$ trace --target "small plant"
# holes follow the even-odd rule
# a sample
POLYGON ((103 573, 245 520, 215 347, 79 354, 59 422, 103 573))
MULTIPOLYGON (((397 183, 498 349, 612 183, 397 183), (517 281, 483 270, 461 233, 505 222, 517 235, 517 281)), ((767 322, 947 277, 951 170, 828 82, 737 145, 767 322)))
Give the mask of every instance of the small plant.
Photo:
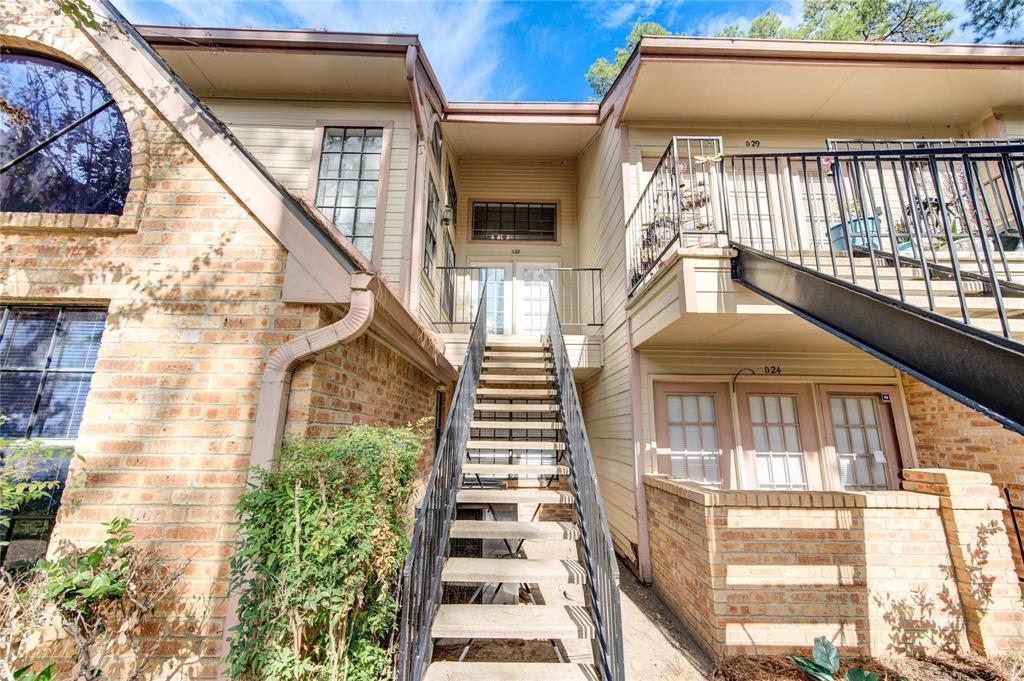
MULTIPOLYGON (((827 637, 822 636, 815 639, 811 658, 796 656, 789 657, 799 669, 816 681, 835 681, 835 675, 840 671, 840 656, 838 650, 827 637)), ((885 681, 875 673, 858 668, 849 669, 845 677, 846 681, 885 681)))
MULTIPOLYGON (((61 486, 60 471, 70 453, 69 449, 47 446, 35 441, 0 437, 0 536, 6 536, 14 514, 29 504, 47 499, 61 486)), ((0 427, 8 418, 0 414, 0 427)))

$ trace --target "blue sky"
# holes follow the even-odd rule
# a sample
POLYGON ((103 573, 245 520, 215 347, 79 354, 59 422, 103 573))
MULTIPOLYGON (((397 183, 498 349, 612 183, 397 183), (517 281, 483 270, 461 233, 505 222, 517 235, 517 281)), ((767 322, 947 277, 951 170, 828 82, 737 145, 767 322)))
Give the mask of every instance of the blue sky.
MULTIPOLYGON (((454 100, 584 101, 591 93, 583 75, 597 56, 611 57, 637 19, 658 21, 675 34, 713 35, 730 23, 748 24, 750 20, 771 7, 795 24, 802 9, 802 0, 632 0, 624 2, 535 0, 531 1, 437 0, 408 1, 336 0, 114 0, 132 22, 193 26, 264 28, 308 28, 344 31, 418 34, 448 97, 454 100)), ((945 6, 957 14, 957 27, 962 21, 964 0, 945 0, 945 6)), ((972 42, 972 36, 958 29, 953 41, 972 42)))

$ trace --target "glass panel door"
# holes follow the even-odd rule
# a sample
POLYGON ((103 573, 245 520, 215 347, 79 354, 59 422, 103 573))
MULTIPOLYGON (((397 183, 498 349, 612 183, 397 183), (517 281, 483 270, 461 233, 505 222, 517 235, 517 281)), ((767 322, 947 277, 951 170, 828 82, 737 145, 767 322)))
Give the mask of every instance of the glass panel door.
POLYGON ((703 384, 660 383, 655 385, 655 416, 657 435, 658 473, 716 488, 728 487, 730 454, 733 448, 733 440, 729 426, 728 400, 724 384, 707 383, 703 384))
POLYGON ((506 294, 506 287, 511 283, 506 276, 506 268, 499 266, 480 266, 479 274, 474 277, 472 310, 471 319, 475 318, 478 301, 486 283, 487 306, 487 329, 490 334, 503 335, 508 334, 507 323, 508 317, 506 307, 509 303, 509 298, 506 294))
POLYGON ((550 301, 550 279, 547 269, 538 267, 519 265, 518 269, 516 298, 515 302, 516 318, 516 333, 520 335, 538 336, 546 333, 550 301))
POLYGON ((836 453, 840 479, 843 489, 853 491, 864 491, 894 489, 898 478, 899 460, 897 441, 891 415, 889 392, 834 392, 828 391, 824 396, 827 420, 826 429, 836 453))
POLYGON ((750 384, 737 390, 747 469, 747 482, 756 484, 756 488, 771 490, 797 490, 820 489, 820 474, 817 461, 817 442, 814 419, 808 386, 798 385, 791 386, 750 384))

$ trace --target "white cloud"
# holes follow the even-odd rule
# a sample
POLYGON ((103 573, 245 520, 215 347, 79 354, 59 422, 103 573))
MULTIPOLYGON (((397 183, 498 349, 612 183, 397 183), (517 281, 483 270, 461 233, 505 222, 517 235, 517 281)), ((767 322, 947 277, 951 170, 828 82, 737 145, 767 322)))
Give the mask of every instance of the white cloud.
POLYGON ((596 21, 601 28, 612 29, 630 26, 637 20, 650 20, 657 11, 666 5, 673 4, 679 0, 631 0, 623 2, 616 2, 609 0, 590 0, 583 3, 587 10, 587 14, 596 21))
POLYGON ((159 21, 189 25, 273 28, 308 28, 353 32, 418 34, 433 67, 448 97, 452 99, 505 99, 522 90, 526 84, 514 80, 502 65, 514 58, 509 49, 508 26, 516 17, 515 11, 507 6, 482 0, 414 2, 360 0, 267 0, 259 2, 235 0, 116 0, 129 18, 136 22, 159 21))
MULTIPOLYGON (((763 7, 761 10, 748 14, 739 13, 727 10, 722 12, 705 14, 692 30, 695 35, 708 36, 714 36, 721 32, 725 27, 736 24, 742 30, 748 29, 753 19, 763 14, 767 10, 763 7)), ((802 22, 803 0, 783 0, 769 7, 781 16, 784 26, 795 27, 802 22)))

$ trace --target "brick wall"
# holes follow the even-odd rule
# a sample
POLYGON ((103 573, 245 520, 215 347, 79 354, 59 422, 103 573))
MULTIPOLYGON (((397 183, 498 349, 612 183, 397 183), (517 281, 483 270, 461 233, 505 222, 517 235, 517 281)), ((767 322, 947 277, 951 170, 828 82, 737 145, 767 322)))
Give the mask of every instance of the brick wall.
MULTIPOLYGON (((1010 497, 1014 506, 1024 506, 1024 437, 1007 429, 985 416, 953 400, 904 373, 902 379, 919 466, 987 472, 996 484, 1010 490, 1010 497)), ((1024 579, 1024 567, 1016 537, 1011 537, 1018 573, 1024 579)), ((1024 526, 1024 511, 1016 513, 1018 525, 1024 526)), ((1005 519, 1008 528, 1013 531, 1013 524, 1007 509, 1005 519)))
MULTIPOLYGON (((272 239, 164 121, 67 19, 40 2, 8 2, 0 6, 0 24, 19 37, 19 45, 64 56, 89 67, 114 95, 133 134, 133 169, 132 220, 69 220, 0 213, 0 301, 22 304, 85 304, 107 308, 108 316, 76 449, 83 459, 74 461, 54 535, 77 542, 94 542, 103 536, 101 522, 120 515, 133 519, 136 540, 150 543, 170 559, 190 559, 180 592, 210 599, 211 616, 200 658, 181 671, 192 678, 216 678, 235 529, 235 505, 244 487, 261 376, 266 359, 281 343, 325 324, 325 313, 317 306, 283 304, 280 296, 287 253, 272 239)), ((373 421, 404 422, 434 413, 433 383, 380 342, 365 337, 298 370, 296 393, 308 378, 304 430, 311 434, 325 434, 347 423, 373 421)))
MULTIPOLYGON (((287 434, 326 438, 353 424, 383 424, 399 426, 430 419, 424 426, 429 435, 419 465, 420 478, 425 479, 430 469, 434 452, 433 423, 437 383, 392 349, 367 333, 350 343, 330 348, 296 370, 289 396, 287 434)), ((325 326, 338 320, 341 316, 325 309, 321 313, 320 325, 325 326)))
MULTIPOLYGON (((913 654, 944 649, 1019 650, 1024 642, 1024 625, 1009 560, 1008 537, 1001 527, 965 535, 953 547, 942 510, 947 500, 941 493, 767 493, 719 492, 657 476, 646 477, 654 588, 711 656, 786 653, 809 648, 816 636, 826 635, 844 650, 869 655, 913 654), (979 618, 993 628, 992 621, 1006 622, 1008 629, 969 637, 963 614, 970 604, 971 586, 991 583, 979 618)), ((974 511, 964 526, 969 531, 986 524, 996 489, 989 484, 983 494, 986 511, 974 511)))

